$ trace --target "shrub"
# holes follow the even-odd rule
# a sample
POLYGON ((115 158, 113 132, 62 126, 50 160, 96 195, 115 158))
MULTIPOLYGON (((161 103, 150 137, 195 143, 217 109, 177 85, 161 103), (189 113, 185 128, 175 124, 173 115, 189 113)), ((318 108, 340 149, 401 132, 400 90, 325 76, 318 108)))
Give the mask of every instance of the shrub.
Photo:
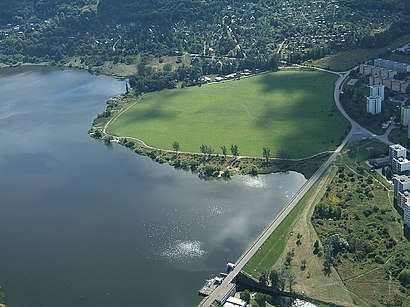
POLYGON ((408 269, 404 269, 400 272, 399 276, 399 280, 402 285, 406 287, 410 285, 410 270, 408 269))

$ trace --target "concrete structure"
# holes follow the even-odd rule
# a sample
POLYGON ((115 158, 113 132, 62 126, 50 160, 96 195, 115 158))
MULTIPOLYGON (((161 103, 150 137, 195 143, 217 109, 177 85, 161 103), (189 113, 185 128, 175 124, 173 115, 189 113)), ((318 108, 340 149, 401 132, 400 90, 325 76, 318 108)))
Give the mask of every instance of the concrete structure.
POLYGON ((246 307, 247 305, 248 304, 244 301, 238 298, 234 297, 229 297, 224 304, 223 307, 246 307))
POLYGON ((361 64, 359 68, 359 70, 360 74, 365 75, 370 75, 372 72, 372 68, 373 66, 365 64, 361 64))
POLYGON ((397 71, 389 70, 388 73, 388 78, 392 79, 396 76, 398 72, 397 71))
POLYGON ((392 87, 392 80, 390 79, 383 79, 382 83, 385 87, 386 88, 391 89, 392 87))
POLYGON ((392 168, 393 173, 399 174, 408 173, 410 172, 410 162, 408 159, 401 157, 400 157, 396 159, 393 159, 391 168, 392 168))
POLYGON ((404 224, 406 228, 410 228, 410 203, 406 203, 404 206, 403 210, 404 212, 404 224))
POLYGON ((370 88, 370 97, 375 96, 379 96, 381 97, 381 101, 384 101, 385 97, 385 89, 384 85, 371 85, 370 88))
POLYGON ((393 79, 392 82, 392 91, 399 92, 400 92, 401 84, 402 81, 393 79))
POLYGON ((406 93, 407 90, 410 85, 410 83, 406 81, 402 81, 400 85, 400 92, 402 93, 406 93))
POLYGON ((391 145, 389 148, 389 159, 391 167, 393 173, 398 174, 402 174, 406 172, 409 173, 410 171, 410 161, 406 159, 407 153, 407 149, 399 144, 394 144, 396 145, 391 145))
POLYGON ((392 163, 393 159, 396 159, 400 157, 406 158, 407 154, 407 149, 399 144, 389 145, 389 158, 390 164, 392 163))
POLYGON ((394 191, 394 197, 395 199, 398 198, 399 193, 401 193, 405 191, 410 191, 410 178, 407 176, 400 175, 396 175, 393 177, 394 191))
POLYGON ((408 105, 406 106, 402 106, 401 109, 401 124, 404 126, 408 126, 410 121, 410 106, 408 105))
POLYGON ((394 188, 394 205, 402 209, 404 214, 404 223, 405 227, 410 228, 410 178, 407 176, 396 176, 393 178, 394 188))
POLYGON ((381 113, 381 103, 382 101, 380 96, 370 96, 372 97, 367 97, 366 108, 367 113, 374 115, 381 113))
POLYGON ((380 59, 380 58, 374 60, 374 66, 380 67, 389 70, 394 70, 400 73, 409 73, 410 71, 410 65, 408 64, 402 63, 384 59, 380 59))
POLYGON ((371 71, 372 75, 380 77, 384 77, 382 75, 382 70, 385 70, 379 67, 372 66, 371 71))

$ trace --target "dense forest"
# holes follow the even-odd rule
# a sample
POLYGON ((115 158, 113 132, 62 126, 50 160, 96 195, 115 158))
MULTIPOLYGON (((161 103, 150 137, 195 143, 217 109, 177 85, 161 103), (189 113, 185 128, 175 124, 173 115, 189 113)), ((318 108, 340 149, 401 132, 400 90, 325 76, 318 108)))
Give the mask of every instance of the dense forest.
MULTIPOLYGON (((269 69, 276 67, 274 61, 283 60, 293 63, 320 58, 328 54, 356 47, 371 48, 385 46, 393 39, 409 33, 410 23, 410 0, 334 0, 325 2, 305 0, 240 0, 232 1, 210 0, 38 0, 7 0, 0 7, 0 63, 11 65, 46 62, 61 65, 66 64, 74 58, 84 67, 99 67, 105 63, 139 65, 141 56, 157 58, 189 54, 209 59, 197 61, 195 70, 188 72, 190 76, 208 72, 217 74, 246 66, 250 68, 269 69)), ((183 78, 188 85, 193 81, 183 78)))

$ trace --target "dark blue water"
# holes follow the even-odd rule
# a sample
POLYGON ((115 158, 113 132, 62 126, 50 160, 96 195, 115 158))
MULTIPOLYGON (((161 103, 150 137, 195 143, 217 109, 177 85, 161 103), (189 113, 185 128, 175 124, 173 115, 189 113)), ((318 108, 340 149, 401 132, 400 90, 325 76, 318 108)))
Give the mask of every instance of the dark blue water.
POLYGON ((256 178, 238 176, 229 181, 202 181, 193 174, 155 163, 120 146, 107 147, 101 142, 86 135, 95 114, 104 110, 105 100, 124 91, 124 83, 109 77, 95 76, 79 71, 36 70, 25 71, 0 71, 0 286, 6 294, 6 302, 14 307, 34 306, 194 306, 200 301, 197 291, 206 279, 224 269, 227 261, 235 261, 246 247, 285 204, 289 197, 306 181, 302 175, 294 173, 263 176, 256 178))

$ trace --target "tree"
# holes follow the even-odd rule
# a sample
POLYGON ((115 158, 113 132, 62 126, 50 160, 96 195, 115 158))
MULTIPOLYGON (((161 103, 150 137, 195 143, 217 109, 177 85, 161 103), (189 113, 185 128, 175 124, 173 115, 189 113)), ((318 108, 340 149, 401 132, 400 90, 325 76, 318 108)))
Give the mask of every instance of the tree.
POLYGON ((282 272, 274 269, 270 272, 269 277, 272 287, 279 288, 277 289, 283 290, 285 286, 286 282, 285 275, 281 273, 284 273, 282 272))
POLYGON ((214 151, 212 147, 208 145, 202 144, 200 147, 200 149, 202 153, 207 155, 208 157, 208 158, 212 155, 214 151))
POLYGON ((248 305, 250 302, 250 293, 247 289, 245 290, 244 291, 240 293, 240 299, 241 299, 247 303, 248 305))
POLYGON ((263 150, 263 156, 266 160, 266 162, 268 162, 270 157, 270 149, 266 147, 264 147, 263 150))
POLYGON ((233 156, 237 157, 239 155, 238 146, 236 145, 231 145, 231 152, 233 156))
POLYGON ((293 287, 296 283, 296 275, 293 271, 289 269, 288 272, 287 276, 289 287, 289 291, 292 292, 293 288, 293 287))
POLYGON ((178 152, 180 148, 180 146, 179 142, 175 141, 172 143, 172 146, 176 154, 176 156, 178 156, 178 152))
POLYGON ((307 263, 306 259, 302 259, 301 263, 301 267, 300 267, 303 272, 306 268, 307 264, 307 263))
POLYGON ((255 301, 259 307, 265 307, 266 305, 266 295, 258 292, 255 296, 255 301))
POLYGON ((266 285, 269 279, 269 271, 265 270, 263 271, 262 271, 259 277, 259 282, 265 285, 266 285))
POLYGON ((227 151, 227 149, 225 145, 223 145, 221 146, 222 154, 223 154, 225 159, 226 159, 227 151))
POLYGON ((399 275, 399 280, 403 286, 408 287, 406 286, 410 285, 410 270, 408 269, 403 269, 399 275))
POLYGON ((391 180, 393 176, 393 173, 390 167, 388 165, 385 169, 385 175, 387 180, 391 180))

